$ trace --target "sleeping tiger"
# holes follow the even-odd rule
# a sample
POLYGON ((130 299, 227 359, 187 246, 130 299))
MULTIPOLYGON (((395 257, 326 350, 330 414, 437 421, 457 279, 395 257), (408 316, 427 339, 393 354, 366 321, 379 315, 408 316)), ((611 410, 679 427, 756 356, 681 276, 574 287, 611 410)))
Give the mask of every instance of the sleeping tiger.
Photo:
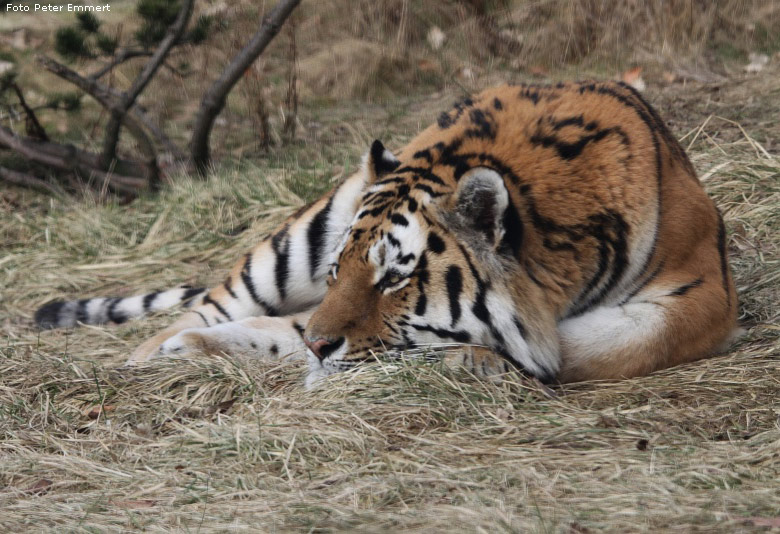
POLYGON ((637 92, 623 83, 593 82, 535 86, 501 86, 460 101, 395 155, 375 140, 360 169, 325 196, 294 215, 237 263, 222 285, 209 289, 180 288, 127 298, 96 298, 46 304, 34 316, 41 327, 61 327, 84 323, 122 322, 132 317, 187 301, 191 311, 134 350, 127 363, 136 364, 158 356, 198 351, 251 354, 269 358, 306 354, 309 364, 308 385, 373 357, 374 352, 391 353, 427 346, 461 346, 455 359, 478 375, 493 377, 515 369, 549 383, 633 377, 709 356, 725 348, 736 331, 737 298, 727 259, 725 228, 718 211, 703 190, 686 155, 657 114, 637 92))

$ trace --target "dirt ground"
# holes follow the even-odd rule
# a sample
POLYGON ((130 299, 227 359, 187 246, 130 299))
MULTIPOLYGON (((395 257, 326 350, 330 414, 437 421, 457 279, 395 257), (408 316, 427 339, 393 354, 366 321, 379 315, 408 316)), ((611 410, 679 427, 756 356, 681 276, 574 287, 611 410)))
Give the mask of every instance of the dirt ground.
POLYGON ((748 331, 728 354, 632 380, 544 388, 518 380, 495 386, 435 365, 384 362, 336 377, 328 387, 308 393, 301 386, 302 366, 216 357, 164 360, 134 371, 116 369, 131 349, 178 311, 119 326, 38 332, 30 320, 36 308, 49 300, 99 294, 126 295, 179 283, 216 284, 239 255, 285 216, 350 169, 373 136, 381 136, 395 149, 456 98, 458 88, 383 105, 345 107, 321 117, 305 131, 309 139, 287 157, 225 167, 210 183, 182 179, 161 194, 123 206, 96 200, 55 199, 18 189, 0 189, 0 445, 0 531, 113 532, 122 531, 409 532, 749 532, 780 528, 780 290, 780 69, 776 62, 758 74, 736 74, 717 82, 650 84, 646 93, 687 149, 704 185, 724 214, 741 306, 740 322, 748 331))

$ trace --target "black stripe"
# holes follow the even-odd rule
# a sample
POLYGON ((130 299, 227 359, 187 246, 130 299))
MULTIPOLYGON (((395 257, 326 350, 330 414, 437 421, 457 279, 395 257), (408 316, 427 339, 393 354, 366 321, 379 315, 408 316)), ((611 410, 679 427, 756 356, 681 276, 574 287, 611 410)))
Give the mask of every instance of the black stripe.
POLYGON ((206 305, 211 304, 216 308, 218 312, 228 319, 229 321, 233 320, 229 313, 216 301, 209 295, 206 295, 203 300, 201 304, 206 305))
POLYGON ((267 316, 278 316, 278 311, 259 296, 251 276, 251 263, 252 257, 251 253, 248 253, 243 267, 241 273, 241 278, 250 296, 256 305, 260 306, 267 316))
POLYGON ((426 192, 430 197, 434 198, 439 197, 445 194, 441 192, 435 192, 429 185, 423 184, 418 183, 413 186, 413 188, 426 192))
POLYGON ((445 277, 445 282, 447 290, 452 320, 451 325, 454 327, 461 315, 461 308, 459 300, 463 287, 463 282, 461 270, 459 267, 453 265, 448 268, 445 277))
POLYGON ((238 296, 237 295, 234 291, 231 286, 232 284, 232 280, 230 276, 225 280, 224 284, 223 282, 223 287, 232 298, 238 300, 238 296))
POLYGON ((433 159, 431 153, 429 149, 425 149, 419 151, 414 154, 413 153, 413 158, 416 159, 424 159, 428 161, 428 163, 432 163, 433 159))
POLYGON ((472 307, 472 312, 475 316, 478 319, 487 325, 492 327, 489 314, 486 303, 487 290, 482 283, 478 283, 478 292, 472 307))
POLYGON ((327 222, 328 216, 332 207, 333 197, 331 197, 325 207, 312 218, 307 231, 307 238, 309 254, 310 277, 313 281, 321 264, 323 253, 326 247, 325 237, 327 228, 327 222))
POLYGON ((290 241, 287 237, 288 229, 286 225, 283 229, 273 236, 272 241, 272 248, 276 256, 275 273, 276 287, 280 298, 280 302, 284 302, 286 298, 286 287, 290 272, 289 264, 290 254, 290 241))
POLYGON ((421 316, 425 314, 427 307, 427 297, 425 293, 425 286, 429 281, 429 272, 427 269, 427 255, 423 252, 415 269, 414 273, 417 277, 418 294, 419 294, 418 300, 415 307, 415 314, 421 316))
POLYGON ((408 220, 402 215, 397 213, 393 213, 390 218, 390 221, 394 224, 401 226, 408 226, 408 220))
POLYGON ((107 308, 107 318, 111 321, 117 324, 121 324, 127 321, 129 319, 125 313, 118 313, 116 310, 117 305, 125 299, 119 298, 112 298, 107 308))
POLYGON ((397 262, 402 265, 405 265, 416 258, 416 255, 413 253, 409 253, 405 255, 400 255, 400 252, 397 258, 397 262))
POLYGON ((527 333, 526 329, 520 320, 517 316, 513 316, 513 321, 521 337, 525 340, 527 333))
POLYGON ((528 99, 532 101, 534 105, 538 104, 540 97, 539 91, 535 87, 525 86, 520 91, 518 95, 519 97, 524 99, 528 99))
POLYGON ((478 109, 472 109, 469 114, 470 122, 476 127, 467 129, 465 132, 466 137, 482 139, 495 139, 497 131, 497 125, 494 116, 490 111, 478 109))
POLYGON ((295 320, 292 324, 293 329, 294 328, 301 338, 305 340, 304 338, 305 328, 296 321, 295 320))
POLYGON ((392 233, 388 233, 386 237, 387 237, 388 242, 394 246, 400 249, 401 247, 401 243, 392 233))
POLYGON ((692 282, 683 285, 679 287, 670 293, 669 296, 682 296, 686 294, 690 290, 699 286, 703 283, 703 278, 698 278, 692 282))
POLYGON ((406 181, 404 178, 396 177, 398 176, 392 176, 394 177, 384 178, 374 183, 375 184, 372 185, 377 186, 396 183, 402 183, 406 181))
POLYGON ((665 264, 665 260, 662 260, 653 272, 649 275, 622 300, 619 305, 623 305, 630 300, 645 288, 648 284, 654 280, 661 271, 665 264))
POLYGON ((386 202, 370 209, 364 209, 358 216, 358 220, 368 216, 376 217, 384 212, 391 204, 390 202, 386 202))
POLYGON ((698 179, 694 168, 682 147, 653 106, 651 106, 635 88, 621 81, 617 84, 628 91, 644 108, 653 120, 657 130, 663 138, 667 146, 671 151, 673 156, 682 164, 690 177, 699 184, 698 179))
MULTIPOLYGON (((397 196, 396 191, 390 190, 385 190, 381 191, 367 192, 363 197, 363 205, 370 205, 377 204, 386 200, 386 199, 393 198, 397 196)), ((323 212, 321 212, 316 215, 318 215, 323 212)))
POLYGON ((438 337, 443 338, 449 338, 460 343, 468 343, 471 339, 470 334, 466 331, 461 330, 455 331, 433 327, 428 325, 424 325, 410 324, 411 327, 419 331, 427 331, 433 333, 438 337))
POLYGON ((207 290, 204 288, 187 288, 180 300, 185 303, 194 297, 202 293, 207 290))
POLYGON ((427 307, 427 296, 421 290, 415 307, 415 315, 421 316, 425 314, 427 307))
POLYGON ((63 301, 55 301, 46 304, 37 310, 34 317, 36 323, 39 327, 48 329, 60 327, 60 314, 66 303, 63 301))
POLYGON ((548 117, 548 121, 552 126, 555 131, 559 130, 567 126, 575 126, 584 127, 584 119, 582 114, 579 115, 558 120, 553 117, 548 117))
POLYGON ((581 293, 578 303, 568 317, 579 315, 599 304, 617 284, 622 276, 628 264, 628 252, 627 237, 629 229, 621 215, 614 213, 591 215, 588 221, 595 223, 592 229, 593 237, 599 241, 599 261, 597 271, 581 293), (588 296, 599 284, 610 268, 610 252, 611 254, 611 272, 607 281, 595 295, 588 296))
POLYGON ((428 236, 427 245, 428 250, 436 254, 440 254, 444 252, 446 248, 445 243, 437 233, 431 231, 428 236))
POLYGON ((502 221, 505 232, 499 247, 501 251, 511 252, 512 257, 519 258, 522 249, 524 230, 522 222, 515 206, 510 202, 503 215, 502 221))
POLYGON ((551 288, 541 281, 537 276, 535 269, 530 263, 527 258, 523 265, 523 266, 530 279, 533 283, 539 287, 549 290, 551 288))
POLYGON ((160 291, 156 291, 145 295, 143 299, 143 308, 144 312, 148 312, 157 296, 160 294, 160 291))
POLYGON ((544 135, 537 133, 530 138, 530 142, 548 148, 553 146, 561 159, 570 160, 577 158, 588 144, 592 142, 597 142, 614 133, 621 137, 621 143, 627 146, 629 144, 627 135, 618 127, 604 129, 592 134, 583 136, 573 143, 564 142, 554 135, 544 135))
POLYGON ((87 306, 91 299, 82 299, 77 301, 76 320, 85 324, 90 324, 89 317, 87 311, 87 306))
POLYGON ((447 184, 440 177, 427 168, 411 166, 406 166, 397 170, 396 174, 410 173, 414 173, 417 178, 426 180, 435 183, 435 184, 444 186, 447 184))
POLYGON ((437 120, 437 123, 440 128, 445 129, 453 125, 460 117, 467 108, 473 106, 473 100, 468 97, 454 103, 453 107, 455 111, 454 117, 447 112, 442 112, 437 120))
POLYGON ((196 310, 193 310, 193 312, 200 316, 206 326, 209 327, 211 326, 209 322, 204 315, 200 312, 196 310))

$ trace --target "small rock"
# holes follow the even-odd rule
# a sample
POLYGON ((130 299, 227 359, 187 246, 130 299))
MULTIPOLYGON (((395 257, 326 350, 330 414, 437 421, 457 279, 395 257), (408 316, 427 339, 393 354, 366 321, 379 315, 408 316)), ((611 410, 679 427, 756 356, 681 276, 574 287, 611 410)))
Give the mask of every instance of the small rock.
POLYGON ((433 50, 439 50, 443 44, 446 39, 446 36, 442 30, 437 26, 433 26, 429 31, 427 35, 427 40, 429 44, 433 50))
POLYGON ((751 73, 760 72, 767 65, 769 61, 769 57, 767 54, 759 53, 750 53, 748 57, 750 63, 744 67, 745 71, 751 73))
POLYGON ((0 75, 1 75, 13 69, 15 65, 14 63, 0 60, 0 75))

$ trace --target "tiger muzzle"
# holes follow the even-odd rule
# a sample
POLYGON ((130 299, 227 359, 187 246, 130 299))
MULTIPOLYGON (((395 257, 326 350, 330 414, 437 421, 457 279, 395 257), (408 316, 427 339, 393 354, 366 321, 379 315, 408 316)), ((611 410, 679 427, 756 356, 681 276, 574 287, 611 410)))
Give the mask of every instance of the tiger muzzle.
POLYGON ((340 337, 334 340, 323 338, 322 337, 313 339, 307 336, 305 336, 304 343, 318 359, 323 360, 340 348, 345 343, 345 337, 340 337))

